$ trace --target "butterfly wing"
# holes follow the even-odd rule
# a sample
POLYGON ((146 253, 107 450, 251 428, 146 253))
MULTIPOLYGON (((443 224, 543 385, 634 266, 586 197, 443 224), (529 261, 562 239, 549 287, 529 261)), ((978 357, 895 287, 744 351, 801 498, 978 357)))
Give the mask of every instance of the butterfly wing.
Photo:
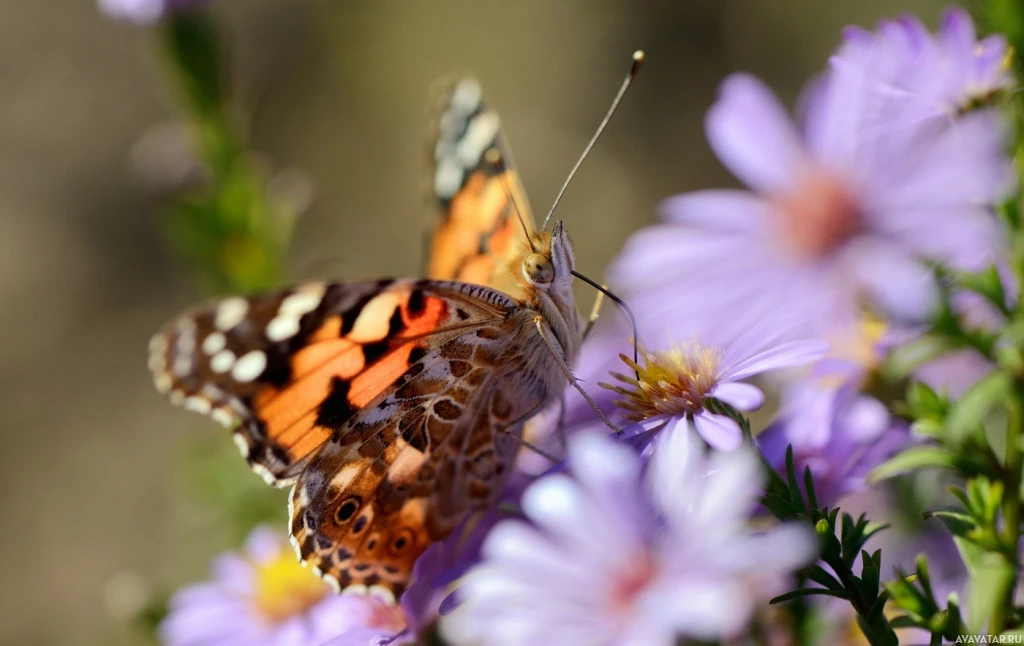
POLYGON ((504 353, 508 338, 501 326, 487 325, 435 346, 389 390, 359 413, 314 457, 292 490, 291 531, 300 553, 323 575, 343 589, 355 586, 381 587, 398 595, 407 583, 416 559, 430 543, 447 535, 468 511, 491 506, 503 488, 519 445, 513 437, 500 430, 513 428, 529 408, 545 397, 541 389, 518 389, 508 370, 527 371, 504 353))
POLYGON ((517 277, 510 274, 506 265, 527 241, 525 228, 531 235, 535 228, 533 217, 509 151, 502 137, 498 115, 483 102, 481 88, 475 80, 466 78, 449 85, 442 91, 435 111, 437 115, 431 153, 431 195, 439 213, 429 251, 428 276, 435 279, 457 280, 491 286, 509 294, 518 295, 517 277))
POLYGON ((176 319, 151 341, 149 362, 157 389, 167 394, 172 402, 236 428, 233 436, 252 468, 274 486, 290 485, 320 448, 362 408, 389 389, 433 346, 466 331, 505 318, 511 300, 476 286, 408 280, 334 284, 311 283, 250 298, 226 298, 176 319))

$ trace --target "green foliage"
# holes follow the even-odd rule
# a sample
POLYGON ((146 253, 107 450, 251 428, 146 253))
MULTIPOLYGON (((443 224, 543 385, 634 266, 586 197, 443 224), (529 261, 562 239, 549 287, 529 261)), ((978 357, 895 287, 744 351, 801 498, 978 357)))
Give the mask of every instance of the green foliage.
POLYGON ((824 596, 848 600, 857 613, 859 625, 868 641, 874 645, 891 645, 899 643, 883 612, 889 594, 880 586, 881 551, 869 552, 864 548, 868 540, 887 526, 868 522, 864 515, 856 519, 838 509, 818 508, 810 469, 803 472, 803 492, 801 489, 791 447, 787 450, 785 478, 766 464, 770 480, 762 503, 779 519, 806 522, 812 525, 819 539, 819 557, 828 568, 815 564, 807 567, 800 574, 807 580, 821 587, 804 587, 776 597, 772 604, 810 596, 824 596), (860 560, 860 574, 855 572, 858 559, 860 560))

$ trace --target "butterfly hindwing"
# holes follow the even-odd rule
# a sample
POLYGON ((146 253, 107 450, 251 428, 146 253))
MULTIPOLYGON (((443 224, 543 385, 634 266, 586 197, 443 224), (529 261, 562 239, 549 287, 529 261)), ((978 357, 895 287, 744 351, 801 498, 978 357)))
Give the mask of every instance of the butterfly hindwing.
POLYGON ((396 593, 406 584, 416 558, 432 542, 446 536, 468 511, 492 505, 511 469, 518 442, 500 429, 510 429, 545 394, 537 389, 515 390, 516 380, 511 371, 524 369, 508 359, 508 327, 494 323, 437 343, 373 405, 360 410, 334 439, 322 448, 301 475, 292 492, 292 534, 302 555, 340 588, 380 586, 396 593))
POLYGON ((392 386, 437 339, 503 318, 509 298, 488 301, 464 292, 483 288, 427 281, 386 280, 337 284, 311 283, 250 298, 230 297, 180 317, 150 342, 150 365, 157 388, 176 403, 235 428, 235 439, 250 465, 271 483, 281 487, 291 483, 321 446, 359 410, 392 386))
POLYGON ((431 241, 428 265, 428 276, 435 279, 449 279, 488 285, 514 295, 518 289, 515 276, 509 276, 507 263, 526 243, 526 229, 531 235, 534 229, 533 217, 509 151, 502 137, 498 115, 484 103, 480 86, 474 79, 466 78, 445 86, 436 108, 435 131, 431 153, 431 195, 439 214, 431 241))

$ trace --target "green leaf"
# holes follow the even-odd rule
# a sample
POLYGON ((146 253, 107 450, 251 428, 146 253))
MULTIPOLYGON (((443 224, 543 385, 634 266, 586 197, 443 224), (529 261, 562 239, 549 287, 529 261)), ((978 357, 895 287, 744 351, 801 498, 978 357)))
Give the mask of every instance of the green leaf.
POLYGON ((955 277, 961 287, 979 294, 985 298, 1003 312, 1007 312, 1006 297, 1002 280, 995 266, 990 266, 980 271, 970 272, 958 272, 955 277))
POLYGON ((821 585, 825 588, 835 590, 842 590, 842 584, 834 578, 835 577, 819 565, 815 565, 809 567, 802 571, 803 575, 810 580, 821 585))
POLYGON ((866 477, 870 485, 910 472, 926 468, 936 468, 955 469, 958 463, 958 454, 951 449, 936 445, 920 445, 908 449, 893 456, 873 469, 866 477))
POLYGON ((984 419, 998 406, 1012 397, 1012 379, 1003 371, 994 371, 974 384, 961 398, 952 404, 946 425, 946 431, 949 441, 955 444, 961 444, 972 434, 981 430, 984 419))
MULTIPOLYGON (((975 561, 975 570, 968 585, 968 600, 966 606, 969 610, 968 627, 970 631, 980 633, 998 605, 1006 601, 1001 597, 1005 590, 1009 589, 1016 577, 1016 567, 1000 554, 988 551, 975 561)), ((990 631, 998 630, 1000 627, 989 627, 990 631)))
POLYGON ((944 510, 936 510, 926 514, 927 517, 933 517, 937 518, 945 524, 953 536, 960 537, 965 537, 971 532, 977 528, 977 524, 975 520, 971 515, 960 512, 944 510))
POLYGON ((885 360, 882 370, 888 380, 899 381, 908 378, 922 365, 962 347, 963 343, 946 336, 932 335, 927 335, 910 343, 894 349, 885 360))
POLYGON ((773 604, 780 603, 794 599, 815 596, 829 596, 842 599, 850 599, 849 593, 844 590, 832 590, 821 588, 803 588, 805 589, 796 590, 774 597, 768 603, 773 604))

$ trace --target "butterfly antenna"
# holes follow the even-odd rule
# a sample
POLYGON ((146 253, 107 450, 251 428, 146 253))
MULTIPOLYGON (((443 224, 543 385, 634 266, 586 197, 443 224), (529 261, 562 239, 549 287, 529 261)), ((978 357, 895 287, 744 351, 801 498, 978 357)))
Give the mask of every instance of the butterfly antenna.
MULTIPOLYGON (((631 309, 627 303, 604 286, 584 275, 572 269, 572 275, 582 280, 594 288, 602 293, 616 304, 628 317, 631 323, 633 339, 633 359, 635 364, 639 364, 638 355, 638 327, 635 316, 631 309)), ((637 378, 639 381, 639 374, 637 378)))
POLYGON ((567 177, 548 212, 543 222, 542 229, 546 228, 549 221, 575 174, 593 147, 612 117, 625 93, 636 76, 644 61, 644 54, 642 50, 638 50, 633 53, 633 60, 631 68, 619 89, 609 109, 586 147, 567 177))
POLYGON ((533 252, 537 251, 524 218, 519 208, 509 182, 508 172, 508 168, 500 151, 492 147, 486 154, 488 162, 500 169, 499 181, 505 193, 508 200, 511 204, 523 229, 525 237, 533 252))

